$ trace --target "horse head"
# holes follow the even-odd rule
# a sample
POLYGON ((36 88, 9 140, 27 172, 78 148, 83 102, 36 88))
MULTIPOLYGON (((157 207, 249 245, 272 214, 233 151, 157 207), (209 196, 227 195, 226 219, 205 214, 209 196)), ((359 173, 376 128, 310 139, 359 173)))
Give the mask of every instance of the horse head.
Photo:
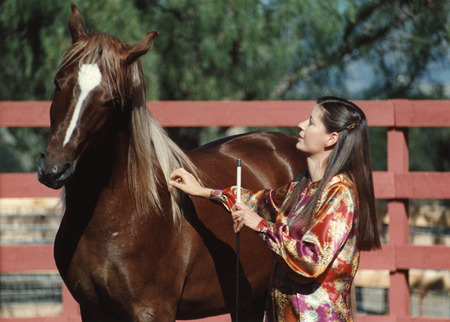
POLYGON ((81 12, 76 6, 72 4, 69 25, 72 40, 72 44, 63 57, 54 79, 55 89, 50 110, 50 133, 47 150, 40 154, 37 163, 39 181, 51 188, 57 189, 63 186, 75 171, 77 163, 85 151, 96 148, 96 144, 126 126, 133 106, 145 106, 145 86, 141 68, 138 58, 148 51, 158 32, 150 32, 139 42, 133 45, 128 45, 114 37, 103 33, 97 33, 87 34, 84 30, 83 16, 81 12))

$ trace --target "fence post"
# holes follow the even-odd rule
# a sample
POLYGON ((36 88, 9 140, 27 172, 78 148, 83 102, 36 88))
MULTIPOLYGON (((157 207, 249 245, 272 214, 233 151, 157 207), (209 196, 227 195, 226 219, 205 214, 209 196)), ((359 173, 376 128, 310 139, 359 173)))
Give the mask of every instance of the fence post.
MULTIPOLYGON (((394 176, 394 185, 396 185, 395 175, 398 173, 409 172, 408 128, 389 128, 387 135, 387 158, 388 172, 393 172, 394 176)), ((390 272, 389 303, 389 314, 393 316, 409 316, 410 312, 410 301, 409 274, 409 270, 399 270, 396 265, 395 270, 390 272)), ((401 246, 409 243, 408 200, 393 199, 388 201, 389 227, 389 244, 393 246, 395 255, 395 246, 401 246)), ((394 187, 396 195, 398 187, 394 187)))

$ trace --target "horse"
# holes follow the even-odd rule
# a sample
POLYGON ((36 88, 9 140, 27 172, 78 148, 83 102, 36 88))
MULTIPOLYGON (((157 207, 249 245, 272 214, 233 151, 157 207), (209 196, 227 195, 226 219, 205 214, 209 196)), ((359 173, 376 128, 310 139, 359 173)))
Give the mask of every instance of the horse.
MULTIPOLYGON (((50 130, 47 149, 39 155, 37 162, 38 181, 54 190, 63 187, 64 212, 54 243, 54 258, 60 275, 80 307, 83 321, 171 321, 178 319, 193 319, 229 313, 235 319, 236 238, 229 215, 224 208, 208 200, 187 196, 168 184, 171 171, 182 166, 197 176, 205 186, 223 188, 235 184, 236 159, 242 159, 242 181, 245 187, 254 190, 279 187, 293 179, 306 166, 304 155, 295 149, 296 138, 282 133, 257 132, 225 138, 187 152, 175 144, 147 108, 144 78, 139 58, 149 50, 158 32, 150 32, 137 43, 129 45, 106 33, 85 33, 83 15, 78 7, 72 4, 68 26, 73 42, 63 56, 54 78, 54 90, 50 111, 50 130)), ((254 232, 244 227, 240 234, 239 281, 239 320, 244 321, 261 320, 273 265, 272 253, 254 232)))

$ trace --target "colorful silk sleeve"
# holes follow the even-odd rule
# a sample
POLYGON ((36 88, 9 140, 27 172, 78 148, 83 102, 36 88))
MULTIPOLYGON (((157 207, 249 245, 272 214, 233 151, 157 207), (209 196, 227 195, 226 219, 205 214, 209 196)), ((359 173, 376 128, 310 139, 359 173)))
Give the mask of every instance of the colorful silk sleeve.
MULTIPOLYGON (((264 219, 274 221, 278 215, 282 204, 287 194, 293 187, 293 183, 290 183, 278 189, 267 189, 254 192, 246 189, 241 188, 241 202, 249 207, 264 219)), ((233 186, 222 190, 214 189, 211 193, 210 200, 222 205, 230 212, 233 206, 236 202, 236 195, 237 187, 233 186)))
POLYGON ((346 184, 339 182, 326 187, 321 196, 314 220, 313 225, 305 233, 297 235, 298 232, 290 232, 289 228, 285 222, 270 223, 263 221, 259 224, 259 234, 270 248, 295 272, 307 278, 314 278, 322 274, 328 267, 337 253, 348 237, 352 228, 353 219, 355 208, 355 197, 351 188, 346 184))

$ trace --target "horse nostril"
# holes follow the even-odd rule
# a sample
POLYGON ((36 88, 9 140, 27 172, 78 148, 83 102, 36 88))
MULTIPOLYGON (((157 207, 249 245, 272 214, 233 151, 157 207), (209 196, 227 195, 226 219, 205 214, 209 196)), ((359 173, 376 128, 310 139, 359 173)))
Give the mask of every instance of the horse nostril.
POLYGON ((73 162, 59 163, 55 164, 50 158, 48 158, 46 153, 40 153, 37 164, 38 172, 38 180, 49 187, 54 189, 58 189, 62 187, 73 172, 74 166, 73 162))
POLYGON ((65 164, 60 166, 56 165, 54 165, 52 169, 52 173, 55 175, 60 175, 64 174, 67 170, 71 168, 72 164, 70 163, 65 163, 65 164))

